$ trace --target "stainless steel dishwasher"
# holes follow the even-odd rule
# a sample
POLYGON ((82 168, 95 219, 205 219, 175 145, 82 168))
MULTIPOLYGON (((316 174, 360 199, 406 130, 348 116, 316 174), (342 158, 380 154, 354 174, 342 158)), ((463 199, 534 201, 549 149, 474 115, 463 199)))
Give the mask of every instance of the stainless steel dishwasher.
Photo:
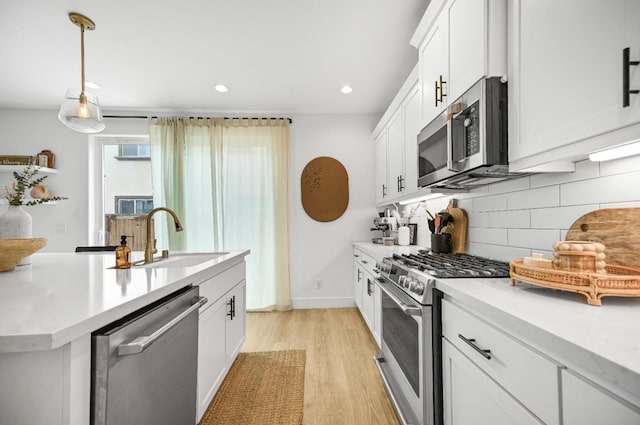
POLYGON ((191 425, 196 423, 197 355, 198 329, 198 308, 208 301, 203 297, 198 297, 198 287, 188 287, 166 297, 93 333, 92 340, 91 425, 191 425))

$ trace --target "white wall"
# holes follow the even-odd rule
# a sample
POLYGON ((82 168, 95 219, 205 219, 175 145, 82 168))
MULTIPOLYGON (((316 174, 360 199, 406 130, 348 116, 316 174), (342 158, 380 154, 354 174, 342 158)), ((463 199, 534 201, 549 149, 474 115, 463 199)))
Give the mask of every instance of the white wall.
POLYGON ((292 298, 294 308, 353 306, 353 258, 352 241, 357 240, 369 240, 372 236, 369 229, 376 214, 374 185, 374 155, 372 131, 378 117, 364 115, 358 116, 322 115, 294 115, 291 130, 291 218, 290 235, 292 298), (324 223, 315 221, 307 215, 302 206, 300 176, 307 163, 318 156, 331 156, 343 164, 349 176, 349 205, 343 216, 332 222, 324 223), (320 289, 315 288, 316 279, 321 279, 320 289))
MULTIPOLYGON (((473 190, 469 193, 455 196, 459 201, 459 207, 467 211, 469 218, 467 253, 507 261, 529 255, 533 252, 542 252, 546 258, 552 258, 552 244, 564 238, 569 227, 581 216, 591 211, 603 208, 640 207, 640 155, 635 157, 600 163, 585 161, 577 162, 575 173, 557 174, 540 174, 498 183, 473 190)), ((433 213, 446 208, 449 197, 428 201, 429 210, 433 213)))

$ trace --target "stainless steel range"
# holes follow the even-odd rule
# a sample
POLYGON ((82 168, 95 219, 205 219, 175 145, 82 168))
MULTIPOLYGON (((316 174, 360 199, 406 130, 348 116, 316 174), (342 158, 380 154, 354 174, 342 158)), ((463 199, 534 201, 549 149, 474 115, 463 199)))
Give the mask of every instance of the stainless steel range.
POLYGON ((417 254, 405 255, 394 254, 376 265, 379 277, 376 283, 381 289, 382 319, 382 336, 381 353, 374 357, 402 425, 442 425, 442 377, 440 300, 443 294, 435 288, 436 279, 457 278, 509 277, 509 263, 463 254, 437 254, 420 250, 417 254))

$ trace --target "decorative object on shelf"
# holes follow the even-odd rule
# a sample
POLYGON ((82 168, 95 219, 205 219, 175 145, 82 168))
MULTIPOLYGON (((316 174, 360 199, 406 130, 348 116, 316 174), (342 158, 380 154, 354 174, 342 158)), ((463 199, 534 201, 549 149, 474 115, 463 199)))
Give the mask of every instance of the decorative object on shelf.
POLYGON ((34 199, 46 199, 51 198, 51 194, 46 185, 38 184, 36 184, 32 189, 30 192, 31 197, 34 199))
POLYGON ((13 175, 16 181, 10 186, 5 186, 5 198, 8 202, 10 206, 20 206, 22 205, 31 206, 52 201, 65 200, 69 198, 59 196, 47 197, 25 201, 24 197, 27 189, 31 189, 38 185, 40 185, 48 176, 35 177, 38 172, 38 168, 34 168, 33 164, 29 164, 23 171, 19 173, 14 170, 13 175))
POLYGON ((44 238, 27 238, 25 239, 0 239, 0 272, 4 272, 14 270, 16 266, 20 264, 20 260, 27 258, 34 253, 46 245, 48 239, 44 238))
POLYGON ((43 150, 36 155, 36 159, 35 164, 40 167, 55 168, 55 161, 56 155, 49 150, 43 150))
MULTIPOLYGON (((22 210, 23 205, 31 206, 48 202, 68 199, 65 197, 51 197, 51 196, 25 201, 24 197, 26 189, 35 189, 37 185, 44 187, 44 193, 48 192, 45 186, 40 183, 49 176, 35 177, 38 172, 38 168, 34 168, 33 164, 29 164, 21 173, 13 172, 15 181, 10 187, 5 185, 5 197, 9 204, 7 211, 0 215, 0 239, 28 239, 32 237, 32 219, 30 214, 22 210)), ((18 265, 30 264, 30 256, 24 256, 18 263, 18 265)))
POLYGON ((97 133, 101 131, 105 128, 102 117, 98 99, 94 94, 85 92, 85 75, 84 52, 84 34, 85 30, 95 30, 95 23, 90 19, 83 15, 73 12, 69 14, 69 18, 74 24, 80 28, 81 34, 81 89, 77 89, 71 88, 66 91, 64 100, 60 108, 58 116, 61 122, 73 130, 84 133, 97 133))
POLYGON ((303 208, 308 215, 316 221, 329 222, 338 219, 346 211, 349 201, 349 188, 348 175, 344 166, 334 158, 328 157, 317 157, 309 162, 305 167, 301 175, 301 195, 303 208))
POLYGON ((0 155, 0 165, 26 165, 30 164, 33 160, 33 156, 10 155, 0 155))

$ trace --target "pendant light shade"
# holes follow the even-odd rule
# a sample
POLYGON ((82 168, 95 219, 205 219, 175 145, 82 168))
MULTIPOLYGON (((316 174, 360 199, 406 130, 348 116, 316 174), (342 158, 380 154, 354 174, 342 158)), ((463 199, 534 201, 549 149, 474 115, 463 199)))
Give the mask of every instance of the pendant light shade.
POLYGON ((67 89, 63 102, 60 108, 58 116, 61 122, 73 130, 84 133, 97 133, 103 130, 105 126, 103 122, 98 99, 94 94, 85 92, 84 50, 84 30, 95 30, 95 24, 88 18, 80 14, 74 13, 69 13, 69 19, 81 29, 81 75, 82 77, 80 89, 67 89))

